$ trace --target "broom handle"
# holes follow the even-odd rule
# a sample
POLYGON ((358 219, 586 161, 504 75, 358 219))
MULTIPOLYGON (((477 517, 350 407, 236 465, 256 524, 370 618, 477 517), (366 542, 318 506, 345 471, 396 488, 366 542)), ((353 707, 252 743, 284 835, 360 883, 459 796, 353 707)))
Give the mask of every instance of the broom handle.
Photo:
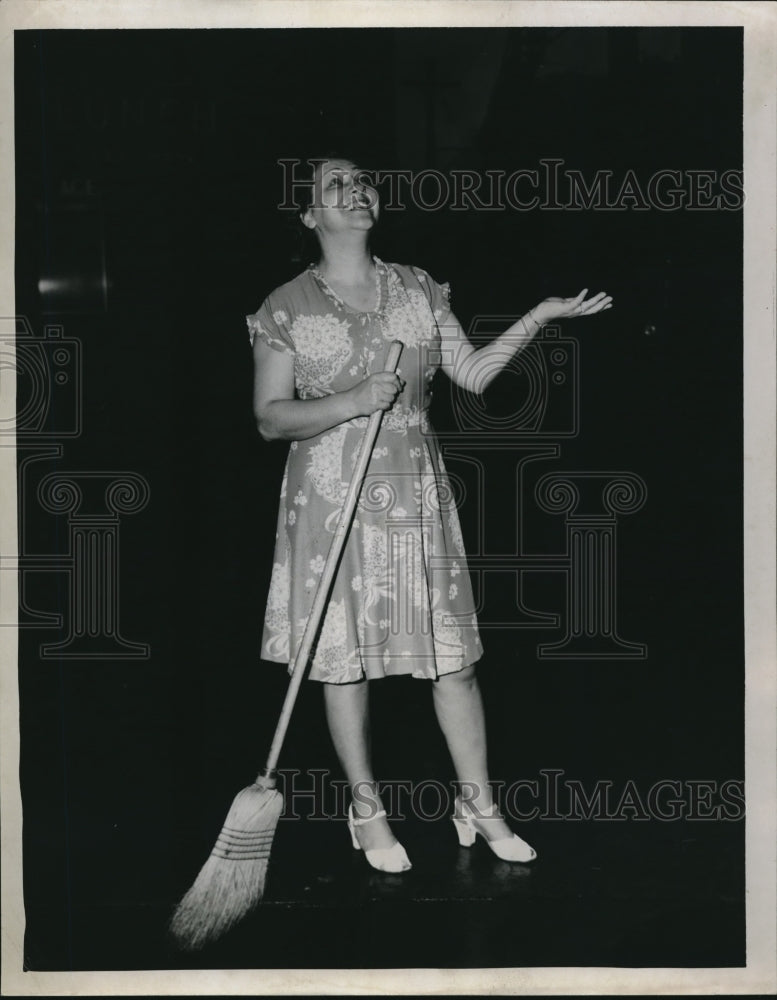
MULTIPOLYGON (((383 410, 377 410, 371 414, 362 440, 349 487, 319 583, 299 648, 296 655, 291 677, 265 767, 260 776, 265 784, 274 783, 274 773, 299 689, 328 594, 356 507, 358 498, 379 429, 383 414, 383 410)), ((389 349, 384 371, 395 372, 403 346, 402 341, 394 340, 389 349)))

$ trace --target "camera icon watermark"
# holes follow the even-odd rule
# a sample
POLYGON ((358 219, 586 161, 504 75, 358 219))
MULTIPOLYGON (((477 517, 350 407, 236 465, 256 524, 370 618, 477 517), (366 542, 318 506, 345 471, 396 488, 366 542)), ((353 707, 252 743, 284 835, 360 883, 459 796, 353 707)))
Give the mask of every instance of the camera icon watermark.
POLYGON ((77 338, 66 337, 62 325, 46 325, 42 337, 36 336, 26 317, 1 317, 0 322, 0 367, 3 379, 16 378, 16 413, 4 412, 0 420, 0 437, 11 437, 18 441, 44 441, 78 437, 83 430, 82 344, 77 338))
POLYGON ((42 336, 36 335, 27 317, 0 318, 0 379, 15 379, 15 393, 9 392, 6 398, 16 398, 15 412, 4 412, 0 425, 0 447, 17 447, 18 553, 0 553, 0 571, 17 580, 19 600, 16 620, 1 622, 1 626, 23 629, 66 629, 63 640, 40 645, 40 659, 104 659, 149 658, 149 644, 125 640, 120 629, 120 524, 123 517, 140 512, 147 506, 151 487, 144 476, 132 471, 66 470, 61 467, 66 442, 84 434, 83 348, 79 339, 66 336, 61 325, 46 325, 42 336), (66 531, 55 530, 48 548, 40 546, 41 528, 51 517, 67 519, 66 531), (55 598, 41 598, 42 583, 54 576, 67 580, 65 591, 57 585, 55 598), (44 471, 53 465, 57 471, 44 471))

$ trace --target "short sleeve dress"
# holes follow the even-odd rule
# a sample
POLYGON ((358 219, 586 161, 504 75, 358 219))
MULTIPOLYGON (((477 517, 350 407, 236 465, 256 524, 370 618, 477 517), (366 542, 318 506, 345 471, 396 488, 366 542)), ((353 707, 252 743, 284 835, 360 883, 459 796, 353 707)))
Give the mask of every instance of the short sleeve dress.
MULTIPOLYGON (((349 389, 369 375, 383 370, 389 345, 397 338, 405 344, 397 370, 407 385, 384 415, 315 646, 309 678, 323 682, 346 683, 400 674, 429 679, 458 670, 479 659, 483 652, 455 499, 436 438, 428 419, 432 378, 440 362, 440 328, 450 311, 448 286, 438 284, 422 269, 375 260, 379 305, 373 312, 358 312, 342 301, 313 266, 271 293, 256 313, 247 317, 251 343, 259 336, 274 349, 292 354, 297 398, 310 399, 349 389)), ((293 665, 369 418, 357 417, 305 440, 291 442, 281 485, 273 566, 262 636, 261 657, 293 665)))

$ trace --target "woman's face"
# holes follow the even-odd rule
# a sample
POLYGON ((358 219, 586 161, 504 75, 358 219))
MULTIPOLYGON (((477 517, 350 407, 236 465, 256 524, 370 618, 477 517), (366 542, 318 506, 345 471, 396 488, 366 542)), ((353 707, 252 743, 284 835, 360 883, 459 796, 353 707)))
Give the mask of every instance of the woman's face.
POLYGON ((318 230, 319 236, 332 235, 356 230, 369 231, 377 221, 379 213, 378 192, 369 184, 367 174, 348 160, 326 160, 316 166, 314 173, 314 188, 312 204, 301 215, 304 225, 318 230))

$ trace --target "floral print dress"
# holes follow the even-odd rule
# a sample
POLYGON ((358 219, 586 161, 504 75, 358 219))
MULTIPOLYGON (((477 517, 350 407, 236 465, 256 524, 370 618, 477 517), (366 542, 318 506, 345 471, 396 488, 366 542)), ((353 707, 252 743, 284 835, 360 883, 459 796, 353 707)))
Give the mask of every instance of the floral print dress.
MULTIPOLYGON (((271 293, 256 313, 247 317, 251 345, 257 335, 273 348, 293 355, 296 392, 299 399, 310 399, 349 389, 369 375, 383 370, 389 345, 396 338, 405 343, 397 370, 406 383, 390 411, 385 412, 319 633, 309 677, 323 682, 345 683, 399 674, 430 679, 458 670, 480 658, 482 650, 458 513, 437 440, 428 420, 432 378, 440 362, 440 327, 449 312, 449 289, 418 268, 375 260, 379 304, 373 312, 358 312, 341 300, 314 266, 271 293)), ((305 440, 291 442, 281 488, 274 559, 262 638, 262 658, 293 665, 346 494, 368 417, 357 417, 305 440)))

